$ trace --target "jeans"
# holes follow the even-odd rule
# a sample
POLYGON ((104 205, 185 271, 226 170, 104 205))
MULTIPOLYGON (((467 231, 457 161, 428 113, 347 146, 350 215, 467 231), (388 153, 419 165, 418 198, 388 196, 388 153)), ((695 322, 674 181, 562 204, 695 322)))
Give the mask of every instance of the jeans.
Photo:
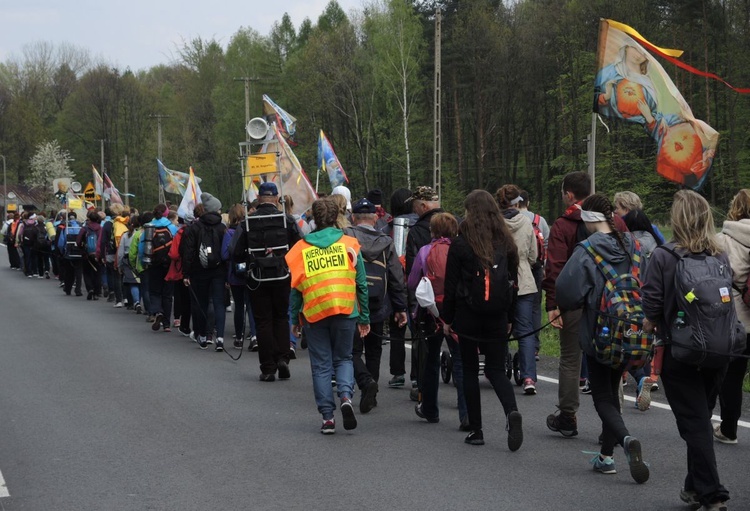
POLYGON ((209 300, 213 304, 217 337, 224 337, 226 314, 224 303, 224 277, 208 276, 207 278, 195 277, 191 278, 190 291, 192 302, 191 311, 194 328, 196 335, 203 337, 207 336, 208 332, 209 318, 209 300))
MULTIPOLYGON (((529 294, 518 297, 513 325, 513 336, 517 338, 519 334, 528 334, 534 330, 533 315, 533 307, 536 294, 529 294)), ((518 339, 519 351, 520 376, 522 380, 529 378, 537 382, 535 351, 536 349, 534 335, 526 335, 518 339)))
POLYGON ((356 320, 342 315, 336 315, 321 320, 315 323, 304 323, 304 328, 307 341, 312 374, 314 395, 318 410, 325 420, 333 418, 333 413, 336 408, 331 381, 334 374, 337 382, 337 392, 340 399, 353 397, 354 375, 352 359, 352 342, 356 327, 356 320))
POLYGON ((679 362, 671 356, 671 345, 665 345, 661 376, 667 400, 675 417, 680 436, 687 443, 687 474, 684 484, 685 490, 692 490, 698 494, 701 504, 707 505, 718 500, 728 500, 729 494, 720 482, 714 449, 711 402, 714 402, 720 387, 724 369, 702 369, 679 362))
POLYGON ((32 246, 22 245, 24 271, 26 275, 34 275, 37 271, 37 253, 33 251, 32 246))
POLYGON ((624 446, 624 438, 629 435, 621 414, 619 398, 619 387, 623 372, 604 365, 597 362, 595 358, 587 355, 586 357, 592 398, 598 414, 602 422, 603 432, 601 454, 607 456, 612 456, 617 442, 624 446))
POLYGON ((234 301, 233 322, 234 320, 235 338, 244 338, 244 327, 249 325, 249 333, 251 337, 256 335, 256 330, 255 323, 250 302, 250 291, 247 286, 243 285, 230 285, 231 291, 234 301), (245 324, 245 318, 247 318, 247 322, 245 324))
MULTIPOLYGON (((541 314, 542 294, 543 294, 541 285, 544 273, 544 267, 541 265, 537 268, 532 267, 532 271, 538 291, 533 295, 532 316, 533 330, 541 329, 541 314)), ((535 348, 536 352, 539 352, 541 347, 541 332, 536 332, 534 335, 535 348)))
MULTIPOLYGON (((406 375, 405 365, 406 353, 405 342, 406 326, 399 328, 392 315, 389 322, 390 351, 389 360, 390 370, 390 374, 396 376, 406 375)), ((416 372, 417 368, 416 349, 411 350, 410 375, 410 379, 415 381, 417 376, 416 372)))
POLYGON ((129 289, 132 299, 132 304, 134 305, 140 301, 140 289, 139 284, 128 284, 129 289))
POLYGON ((255 289, 250 292, 250 299, 257 329, 258 353, 261 372, 265 374, 274 374, 277 369, 277 362, 282 360, 288 363, 289 359, 289 315, 290 281, 290 280, 272 283, 262 283, 255 289))
POLYGON ((352 353, 355 379, 359 388, 362 390, 372 381, 378 382, 382 352, 382 337, 384 326, 384 322, 370 323, 370 332, 364 339, 360 337, 359 332, 355 330, 353 338, 353 349, 352 353), (364 362, 362 358, 363 352, 365 357, 364 362))
POLYGON ((163 314, 162 323, 165 327, 169 327, 172 313, 174 286, 173 282, 164 280, 168 272, 168 266, 152 266, 147 269, 145 273, 149 274, 148 281, 148 286, 150 301, 150 306, 149 313, 153 315, 159 313, 163 314))
POLYGON ((451 355, 452 365, 452 375, 457 394, 457 404, 459 415, 459 421, 463 421, 467 416, 467 407, 463 389, 463 363, 459 344, 450 337, 446 337, 445 339, 451 355))
POLYGON ((563 327, 560 331, 560 352, 558 398, 558 408, 567 415, 575 415, 578 409, 580 401, 578 381, 581 369, 582 353, 579 342, 579 327, 582 309, 562 313, 563 327))

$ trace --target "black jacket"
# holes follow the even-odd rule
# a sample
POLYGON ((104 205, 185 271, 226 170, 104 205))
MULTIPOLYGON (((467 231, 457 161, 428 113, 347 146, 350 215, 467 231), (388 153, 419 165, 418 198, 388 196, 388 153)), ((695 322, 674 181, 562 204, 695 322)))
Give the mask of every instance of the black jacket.
MULTIPOLYGON (((223 261, 217 268, 207 269, 202 267, 199 261, 198 254, 201 242, 201 228, 217 229, 220 235, 217 239, 222 240, 226 228, 221 221, 221 217, 220 213, 210 212, 202 215, 199 219, 186 229, 181 242, 180 251, 182 258, 182 266, 184 278, 210 278, 224 276, 226 275, 226 269, 223 261)), ((219 256, 221 253, 221 245, 218 249, 219 256)))
POLYGON ((430 232, 430 220, 435 214, 445 212, 440 208, 436 208, 425 213, 418 219, 414 226, 409 229, 406 246, 406 274, 409 275, 413 264, 420 249, 431 242, 432 238, 430 232))

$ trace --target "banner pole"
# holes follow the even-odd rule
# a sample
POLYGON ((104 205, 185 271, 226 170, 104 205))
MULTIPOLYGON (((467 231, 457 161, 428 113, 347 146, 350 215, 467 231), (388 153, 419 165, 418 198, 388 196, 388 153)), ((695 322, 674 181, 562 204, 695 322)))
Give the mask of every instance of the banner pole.
POLYGON ((596 128, 597 114, 592 112, 591 123, 591 132, 587 138, 588 146, 588 173, 591 179, 591 194, 595 193, 595 165, 596 153, 595 149, 596 143, 596 128))
POLYGON ((317 170, 316 177, 316 181, 315 190, 316 196, 318 193, 318 188, 320 172, 320 168, 318 168, 317 170))

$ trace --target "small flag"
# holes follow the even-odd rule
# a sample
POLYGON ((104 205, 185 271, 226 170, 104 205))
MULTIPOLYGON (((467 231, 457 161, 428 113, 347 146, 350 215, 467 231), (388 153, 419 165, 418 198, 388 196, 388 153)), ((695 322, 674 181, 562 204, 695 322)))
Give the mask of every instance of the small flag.
POLYGON ((189 168, 188 180, 185 192, 177 212, 179 217, 184 218, 186 217, 188 213, 192 215, 196 205, 201 203, 200 197, 202 193, 194 174, 193 167, 189 168))
MULTIPOLYGON (((189 175, 188 173, 168 169, 161 161, 157 159, 157 164, 159 175, 160 184, 164 192, 173 194, 184 195, 187 186, 189 175)), ((200 183, 201 179, 196 176, 196 182, 200 183)))
POLYGON ((296 118, 291 115, 276 104, 269 96, 264 94, 262 97, 263 103, 263 114, 269 121, 269 123, 276 123, 280 133, 287 142, 294 146, 296 144, 293 139, 296 132, 296 118))
POLYGON ((101 176, 94 165, 92 165, 92 169, 93 179, 95 190, 96 195, 102 195, 103 191, 103 180, 101 176))
POLYGON ((108 175, 104 172, 104 184, 103 197, 107 200, 114 204, 124 204, 120 196, 119 192, 110 179, 108 175))
POLYGON ((318 168, 323 172, 327 172, 332 188, 342 185, 349 182, 345 172, 343 168, 323 130, 320 130, 318 149, 318 168))

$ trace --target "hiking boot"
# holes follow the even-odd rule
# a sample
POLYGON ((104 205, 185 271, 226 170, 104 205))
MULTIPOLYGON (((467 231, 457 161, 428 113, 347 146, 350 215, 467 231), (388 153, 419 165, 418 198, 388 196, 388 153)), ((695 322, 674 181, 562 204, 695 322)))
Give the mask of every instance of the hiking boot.
POLYGON ((472 445, 484 445, 485 443, 483 438, 483 434, 482 430, 477 430, 469 433, 465 438, 465 443, 472 445))
POLYGON ((221 337, 217 337, 215 347, 215 351, 219 352, 224 350, 223 338, 221 337))
POLYGON ((693 510, 697 510, 701 508, 701 504, 697 492, 692 490, 685 490, 683 487, 680 491, 680 499, 685 503, 693 510))
POLYGON ((640 443, 635 437, 627 436, 624 439, 623 446, 630 469, 631 475, 635 482, 639 484, 645 483, 649 478, 650 473, 647 464, 643 462, 640 443))
POLYGON ((536 394, 536 390, 535 383, 531 378, 525 378, 523 384, 524 395, 534 395, 536 394))
POLYGON ((565 437, 570 437, 577 436, 578 433, 577 428, 577 421, 575 415, 569 415, 563 412, 549 415, 546 422, 548 428, 552 431, 561 433, 565 437))
POLYGON ((738 442, 737 438, 733 439, 723 434, 721 430, 721 425, 719 424, 713 429, 713 435, 714 439, 724 444, 737 444, 738 442))
POLYGON ((637 386, 637 390, 636 407, 641 411, 645 411, 649 409, 651 401, 651 387, 650 382, 648 378, 644 376, 639 381, 637 386))
POLYGON ((326 434, 326 435, 335 433, 335 423, 334 419, 324 419, 320 430, 322 434, 326 434))
POLYGON ((389 380, 388 385, 391 388, 400 388, 404 387, 405 383, 405 376, 403 375, 395 375, 389 380))
POLYGON ((509 450, 513 452, 517 451, 521 446, 523 442, 522 419, 521 413, 517 411, 513 411, 508 415, 506 428, 508 435, 507 441, 509 450))
POLYGON ((360 412, 365 414, 372 410, 375 406, 376 398, 378 391, 378 383, 373 380, 372 379, 365 387, 362 391, 360 402, 360 412))
POLYGON ((163 314, 159 312, 154 316, 154 320, 151 328, 152 328, 153 331, 157 331, 161 328, 163 319, 163 314))
POLYGON ((357 426, 357 421, 354 413, 352 404, 350 398, 342 398, 341 407, 341 412, 343 417, 344 427, 345 430, 354 430, 357 426))
POLYGON ((602 456, 601 454, 597 454, 591 461, 594 470, 599 472, 603 474, 616 474, 616 470, 614 461, 612 456, 602 456))
POLYGON ((417 416, 423 419, 427 420, 428 423, 437 423, 439 422, 439 418, 438 416, 434 417, 429 417, 425 415, 422 409, 422 403, 420 403, 415 406, 415 412, 417 416))
POLYGON ((290 372, 289 367, 287 362, 283 360, 278 360, 277 365, 278 375, 280 380, 285 380, 290 378, 290 372))

